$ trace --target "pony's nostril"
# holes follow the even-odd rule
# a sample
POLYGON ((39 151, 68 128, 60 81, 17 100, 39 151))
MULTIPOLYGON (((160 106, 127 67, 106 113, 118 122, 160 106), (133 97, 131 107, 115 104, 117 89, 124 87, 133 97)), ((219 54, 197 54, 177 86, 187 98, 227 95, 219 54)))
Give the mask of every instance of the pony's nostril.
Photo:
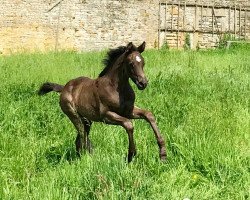
POLYGON ((142 81, 140 81, 139 84, 141 87, 144 87, 148 84, 146 82, 142 81))
POLYGON ((137 85, 140 90, 142 90, 146 88, 147 84, 147 82, 142 81, 138 81, 138 84, 137 85))
POLYGON ((139 85, 143 86, 145 84, 141 81, 139 81, 139 85))

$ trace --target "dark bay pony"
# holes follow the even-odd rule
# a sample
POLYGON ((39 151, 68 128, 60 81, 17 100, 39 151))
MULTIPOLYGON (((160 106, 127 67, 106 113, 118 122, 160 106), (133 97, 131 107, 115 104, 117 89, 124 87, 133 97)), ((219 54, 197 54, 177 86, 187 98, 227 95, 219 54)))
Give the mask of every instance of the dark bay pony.
POLYGON ((131 41, 127 46, 122 46, 115 49, 111 49, 104 60, 105 67, 97 79, 91 79, 87 77, 80 77, 69 81, 65 86, 54 83, 44 83, 39 90, 39 95, 42 95, 52 91, 61 93, 60 98, 60 105, 62 110, 69 118, 77 130, 78 134, 75 143, 78 155, 84 149, 91 152, 92 147, 89 137, 89 133, 92 122, 103 122, 109 124, 120 125, 125 129, 128 135, 129 144, 128 153, 128 162, 132 162, 132 157, 136 155, 136 148, 133 136, 133 125, 130 119, 144 119, 149 122, 154 132, 159 148, 159 152, 161 160, 166 160, 166 151, 164 141, 156 124, 153 114, 149 111, 138 108, 134 105, 135 99, 135 94, 129 82, 129 77, 135 83, 139 90, 142 90, 146 88, 148 82, 143 70, 144 64, 144 60, 141 54, 145 48, 145 42, 136 48, 131 41))

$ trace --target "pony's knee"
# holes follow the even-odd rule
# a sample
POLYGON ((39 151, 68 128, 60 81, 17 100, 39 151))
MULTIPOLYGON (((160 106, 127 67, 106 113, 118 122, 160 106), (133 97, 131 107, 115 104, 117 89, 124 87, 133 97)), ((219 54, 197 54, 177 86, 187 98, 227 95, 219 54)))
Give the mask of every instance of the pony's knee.
POLYGON ((149 111, 147 112, 146 112, 145 116, 147 120, 147 121, 151 122, 155 122, 155 118, 153 114, 151 114, 153 113, 149 111))
POLYGON ((124 123, 123 121, 123 126, 128 132, 132 133, 134 129, 133 125, 131 121, 125 121, 124 123))

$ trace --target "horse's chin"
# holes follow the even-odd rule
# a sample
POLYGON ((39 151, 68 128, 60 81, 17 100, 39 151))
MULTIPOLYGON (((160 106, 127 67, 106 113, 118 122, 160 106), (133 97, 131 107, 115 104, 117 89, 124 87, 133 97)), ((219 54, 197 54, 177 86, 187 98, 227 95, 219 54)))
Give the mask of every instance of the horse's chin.
POLYGON ((143 83, 144 82, 140 82, 135 78, 131 78, 132 80, 135 84, 139 90, 144 90, 147 86, 147 82, 143 83))
POLYGON ((136 82, 137 87, 139 90, 143 90, 148 86, 145 84, 141 84, 138 82, 136 82))

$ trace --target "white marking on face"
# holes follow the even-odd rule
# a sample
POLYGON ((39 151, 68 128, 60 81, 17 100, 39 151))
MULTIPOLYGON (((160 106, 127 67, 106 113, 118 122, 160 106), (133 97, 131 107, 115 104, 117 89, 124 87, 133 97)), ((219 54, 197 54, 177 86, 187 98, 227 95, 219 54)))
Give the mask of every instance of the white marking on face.
POLYGON ((141 58, 137 55, 136 57, 136 61, 139 62, 141 62, 141 58))

